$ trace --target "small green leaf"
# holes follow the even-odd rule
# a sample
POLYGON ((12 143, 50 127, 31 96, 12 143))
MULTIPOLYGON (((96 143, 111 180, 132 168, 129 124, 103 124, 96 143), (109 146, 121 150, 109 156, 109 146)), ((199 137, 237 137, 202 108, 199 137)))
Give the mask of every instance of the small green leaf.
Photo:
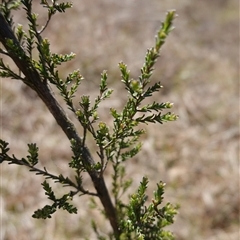
POLYGON ((32 216, 34 218, 40 219, 44 219, 51 218, 51 216, 55 211, 56 213, 56 208, 53 206, 48 205, 44 206, 42 209, 38 209, 37 212, 36 210, 32 216))
POLYGON ((28 161, 31 165, 32 166, 36 165, 38 162, 38 152, 39 148, 36 145, 36 143, 30 143, 32 144, 28 144, 28 149, 29 147, 28 151, 30 155, 27 156, 28 161))

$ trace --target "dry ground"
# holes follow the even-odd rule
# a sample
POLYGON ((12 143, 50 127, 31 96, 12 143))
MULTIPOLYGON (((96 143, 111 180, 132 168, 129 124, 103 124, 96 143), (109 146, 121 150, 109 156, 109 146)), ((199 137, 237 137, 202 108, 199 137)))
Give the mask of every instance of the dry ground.
MULTIPOLYGON (((101 71, 106 68, 109 73, 109 84, 115 91, 114 99, 107 101, 101 108, 103 121, 112 121, 108 116, 109 107, 120 108, 126 99, 126 95, 120 82, 120 75, 117 65, 121 60, 127 63, 133 77, 137 78, 147 48, 152 46, 155 34, 168 9, 175 8, 179 16, 175 21, 176 28, 169 37, 156 66, 153 81, 161 81, 165 89, 155 96, 154 101, 169 101, 175 103, 174 112, 180 116, 178 121, 161 125, 149 125, 143 141, 143 151, 134 159, 128 163, 127 171, 134 179, 133 188, 136 188, 144 173, 150 178, 150 189, 154 188, 157 181, 164 180, 167 184, 165 199, 173 203, 179 203, 180 207, 175 224, 170 227, 178 240, 236 240, 239 236, 239 97, 238 87, 239 73, 239 15, 237 1, 211 0, 194 1, 190 0, 154 0, 150 1, 136 0, 115 1, 111 0, 74 0, 75 7, 54 19, 45 34, 52 42, 52 51, 60 53, 76 52, 76 60, 60 68, 63 76, 73 69, 80 68, 86 80, 79 91, 79 96, 83 94, 96 95, 101 71)), ((70 215, 60 211, 51 219, 44 221, 31 219, 31 213, 48 202, 40 186, 43 179, 35 176, 23 168, 3 163, 0 167, 1 180, 0 211, 1 218, 0 231, 1 240, 15 240, 82 239, 87 236, 94 239, 89 228, 89 221, 93 218, 98 219, 104 229, 109 229, 97 214, 88 209, 88 196, 73 201, 79 208, 79 215, 70 215)), ((19 158, 26 155, 26 143, 36 142, 40 149, 40 164, 57 173, 68 173, 67 164, 71 154, 68 141, 44 106, 31 91, 18 82, 4 79, 0 81, 1 106, 0 111, 1 126, 0 137, 10 143, 11 149, 19 158)), ((16 21, 23 21, 24 13, 16 12, 16 21)), ((39 18, 43 23, 46 15, 40 14, 39 18)), ((94 152, 94 145, 90 140, 89 145, 94 152)), ((84 184, 90 184, 87 177, 84 184)))

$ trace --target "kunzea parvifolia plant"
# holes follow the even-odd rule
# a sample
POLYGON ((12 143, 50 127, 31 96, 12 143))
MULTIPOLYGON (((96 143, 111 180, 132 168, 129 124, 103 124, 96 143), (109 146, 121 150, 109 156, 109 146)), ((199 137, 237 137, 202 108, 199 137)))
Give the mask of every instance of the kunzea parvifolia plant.
POLYGON ((168 11, 155 38, 155 45, 147 50, 140 75, 137 79, 131 77, 126 64, 121 61, 118 66, 121 74, 121 81, 125 88, 128 98, 120 111, 109 106, 109 116, 112 120, 112 127, 99 118, 99 106, 105 100, 111 97, 113 90, 108 87, 108 78, 107 71, 103 71, 100 77, 99 94, 92 103, 89 95, 75 96, 76 92, 84 80, 79 69, 68 74, 66 78, 59 77, 59 66, 73 59, 76 54, 59 54, 51 52, 51 44, 47 38, 43 38, 42 34, 56 14, 64 14, 66 10, 72 7, 72 3, 42 0, 38 2, 48 13, 45 26, 39 26, 37 14, 33 12, 33 0, 5 0, 0 5, 0 41, 3 45, 0 49, 0 76, 8 81, 12 79, 20 81, 30 87, 44 103, 70 142, 72 156, 68 161, 68 167, 74 171, 74 178, 61 173, 57 175, 48 171, 47 166, 39 167, 39 149, 35 143, 26 144, 28 148, 27 156, 18 159, 14 154, 9 154, 9 143, 0 138, 0 163, 14 164, 26 167, 30 170, 30 174, 34 173, 43 177, 42 187, 50 203, 35 211, 31 217, 41 219, 50 218, 59 208, 73 214, 77 214, 78 209, 72 204, 72 199, 87 195, 93 203, 95 198, 99 199, 107 222, 110 223, 112 231, 104 235, 99 233, 97 221, 92 220, 92 228, 98 239, 174 239, 173 234, 164 227, 173 223, 178 207, 170 203, 163 204, 164 188, 165 184, 161 181, 156 184, 156 188, 152 195, 152 200, 147 202, 148 196, 146 192, 149 182, 148 178, 144 175, 137 189, 129 194, 127 201, 122 199, 123 194, 130 188, 132 181, 126 175, 127 163, 137 154, 141 151, 141 143, 139 139, 144 133, 143 124, 160 124, 178 119, 176 114, 168 111, 174 105, 169 102, 151 102, 145 105, 143 101, 158 93, 162 87, 160 82, 151 83, 151 77, 162 47, 168 35, 173 28, 173 21, 176 16, 175 10, 168 11), (54 96, 50 85, 54 85, 67 106, 77 119, 83 130, 80 136, 76 126, 68 118, 63 108, 54 96), (24 30, 21 24, 15 25, 13 15, 16 10, 25 12, 28 25, 28 29, 24 30), (83 183, 83 173, 88 173, 91 179, 94 191, 87 190, 83 183), (88 138, 92 138, 97 146, 95 159, 86 144, 88 138), (50 184, 58 184, 65 188, 65 194, 58 197, 50 184), (106 170, 110 167, 112 172, 111 187, 106 186, 106 170), (6 62, 9 57, 17 67, 17 72, 6 62), (78 98, 78 105, 73 103, 73 98, 78 98))

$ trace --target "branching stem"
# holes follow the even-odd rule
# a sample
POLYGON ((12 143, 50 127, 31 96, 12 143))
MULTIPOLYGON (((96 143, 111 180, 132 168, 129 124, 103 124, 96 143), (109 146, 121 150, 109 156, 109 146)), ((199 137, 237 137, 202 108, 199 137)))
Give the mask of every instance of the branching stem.
POLYGON ((35 68, 33 67, 31 62, 20 45, 11 28, 0 11, 0 42, 3 44, 9 55, 23 74, 25 75, 24 82, 35 91, 45 104, 53 116, 68 138, 70 140, 74 139, 76 141, 77 145, 82 146, 82 155, 83 163, 85 168, 88 172, 91 178, 95 188, 103 206, 107 216, 109 219, 115 235, 120 236, 116 213, 116 211, 111 199, 107 188, 103 176, 98 173, 94 168, 95 163, 87 147, 83 146, 82 140, 79 136, 72 122, 69 120, 64 111, 53 95, 50 88, 46 82, 42 79, 35 68), (20 53, 20 56, 10 48, 8 42, 10 39, 14 44, 20 53))

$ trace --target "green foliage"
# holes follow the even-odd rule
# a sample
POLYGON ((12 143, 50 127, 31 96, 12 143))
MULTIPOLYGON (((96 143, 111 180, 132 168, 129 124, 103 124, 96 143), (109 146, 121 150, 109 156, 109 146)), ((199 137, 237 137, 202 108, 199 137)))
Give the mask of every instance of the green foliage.
POLYGON ((129 204, 126 208, 126 212, 123 219, 120 223, 123 230, 123 232, 119 239, 142 239, 149 240, 154 239, 158 240, 169 239, 174 239, 171 233, 163 230, 163 226, 164 227, 173 223, 173 218, 176 213, 176 209, 172 204, 168 203, 165 206, 161 208, 158 206, 162 203, 164 191, 164 183, 160 182, 157 186, 157 190, 154 192, 154 199, 152 199, 152 203, 147 206, 145 205, 148 198, 146 194, 148 179, 144 176, 136 193, 131 195, 129 204))
POLYGON ((43 218, 41 219, 51 218, 51 216, 57 209, 58 208, 63 208, 61 209, 66 210, 70 213, 77 213, 77 208, 72 206, 68 201, 73 199, 72 198, 73 192, 71 192, 68 194, 63 195, 61 198, 56 198, 56 197, 49 184, 45 181, 42 184, 43 188, 45 191, 45 195, 47 195, 49 200, 53 201, 53 204, 51 206, 49 205, 44 206, 42 209, 38 209, 37 212, 36 210, 32 216, 34 218, 43 218))
MULTIPOLYGON (((155 102, 143 104, 144 101, 162 89, 160 81, 151 85, 151 77, 162 46, 167 36, 173 28, 172 23, 175 16, 175 11, 168 11, 166 18, 156 36, 155 46, 147 50, 145 60, 140 72, 138 79, 132 78, 126 64, 122 62, 119 63, 122 81, 128 94, 128 98, 121 111, 110 107, 110 115, 113 121, 113 127, 109 127, 107 123, 102 121, 99 117, 98 109, 100 104, 112 95, 113 90, 108 88, 107 79, 108 81, 107 71, 102 71, 99 88, 99 94, 92 103, 89 96, 82 95, 77 106, 73 102, 77 89, 84 80, 79 69, 69 73, 66 79, 62 79, 58 70, 58 66, 73 59, 76 55, 72 53, 63 55, 52 53, 48 39, 43 39, 41 35, 56 12, 62 13, 73 5, 69 3, 58 3, 58 1, 41 1, 41 5, 48 11, 48 18, 45 25, 40 28, 38 24, 38 16, 33 11, 32 0, 23 0, 21 1, 4 1, 0 6, 1 12, 11 27, 13 27, 13 21, 11 17, 11 11, 22 7, 26 14, 28 21, 28 30, 25 32, 20 24, 15 31, 16 41, 8 39, 4 49, 0 49, 0 54, 4 54, 13 59, 23 60, 34 73, 39 76, 44 86, 51 84, 56 86, 68 107, 77 118, 83 129, 83 134, 80 143, 77 138, 70 138, 72 156, 68 166, 75 171, 75 180, 61 174, 57 175, 49 173, 46 168, 40 169, 38 165, 38 147, 34 144, 28 144, 28 155, 24 158, 19 159, 8 154, 9 149, 6 141, 0 139, 0 163, 4 162, 25 166, 38 175, 43 175, 45 179, 42 185, 46 195, 52 203, 34 212, 33 218, 51 218, 52 214, 58 209, 66 210, 70 213, 77 213, 77 209, 72 205, 71 200, 77 195, 87 194, 94 197, 98 197, 104 202, 103 196, 99 192, 97 182, 104 182, 104 174, 106 169, 112 166, 112 187, 111 191, 114 201, 114 208, 116 212, 116 219, 112 219, 113 233, 108 234, 110 239, 168 239, 173 239, 173 235, 168 231, 164 230, 164 227, 173 223, 173 218, 176 213, 176 207, 169 203, 162 206, 164 190, 164 183, 158 183, 152 200, 149 204, 146 192, 148 185, 148 178, 144 176, 136 192, 130 195, 129 202, 123 202, 122 197, 131 186, 132 180, 126 178, 126 170, 127 162, 141 151, 141 143, 138 139, 144 134, 145 130, 140 128, 140 124, 161 123, 177 120, 175 113, 163 111, 173 108, 173 104, 169 102, 155 102), (92 158, 87 150, 86 141, 89 136, 96 142, 99 160, 86 164, 86 158, 92 158), (46 180, 53 180, 53 182, 72 189, 58 198, 46 180), (82 172, 89 172, 97 193, 83 189, 82 172), (37 49, 38 57, 33 58, 33 49, 37 49)), ((15 72, 0 58, 0 77, 11 78, 21 80, 38 92, 38 87, 28 76, 22 77, 21 73, 15 72)), ((99 234, 97 225, 93 220, 92 225, 94 231, 99 239, 107 239, 99 234)), ((104 213, 110 222, 111 218, 108 214, 108 206, 104 206, 104 213)), ((68 133, 70 128, 66 127, 63 132, 68 133)), ((61 109, 60 116, 65 116, 61 109)), ((112 202, 109 196, 108 201, 112 202)))
POLYGON ((21 0, 7 0, 9 1, 3 0, 1 4, 0 5, 0 10, 3 14, 4 15, 6 20, 11 27, 12 27, 14 22, 13 21, 13 17, 12 19, 11 12, 12 10, 16 10, 19 9, 19 8, 21 4, 21 0))

